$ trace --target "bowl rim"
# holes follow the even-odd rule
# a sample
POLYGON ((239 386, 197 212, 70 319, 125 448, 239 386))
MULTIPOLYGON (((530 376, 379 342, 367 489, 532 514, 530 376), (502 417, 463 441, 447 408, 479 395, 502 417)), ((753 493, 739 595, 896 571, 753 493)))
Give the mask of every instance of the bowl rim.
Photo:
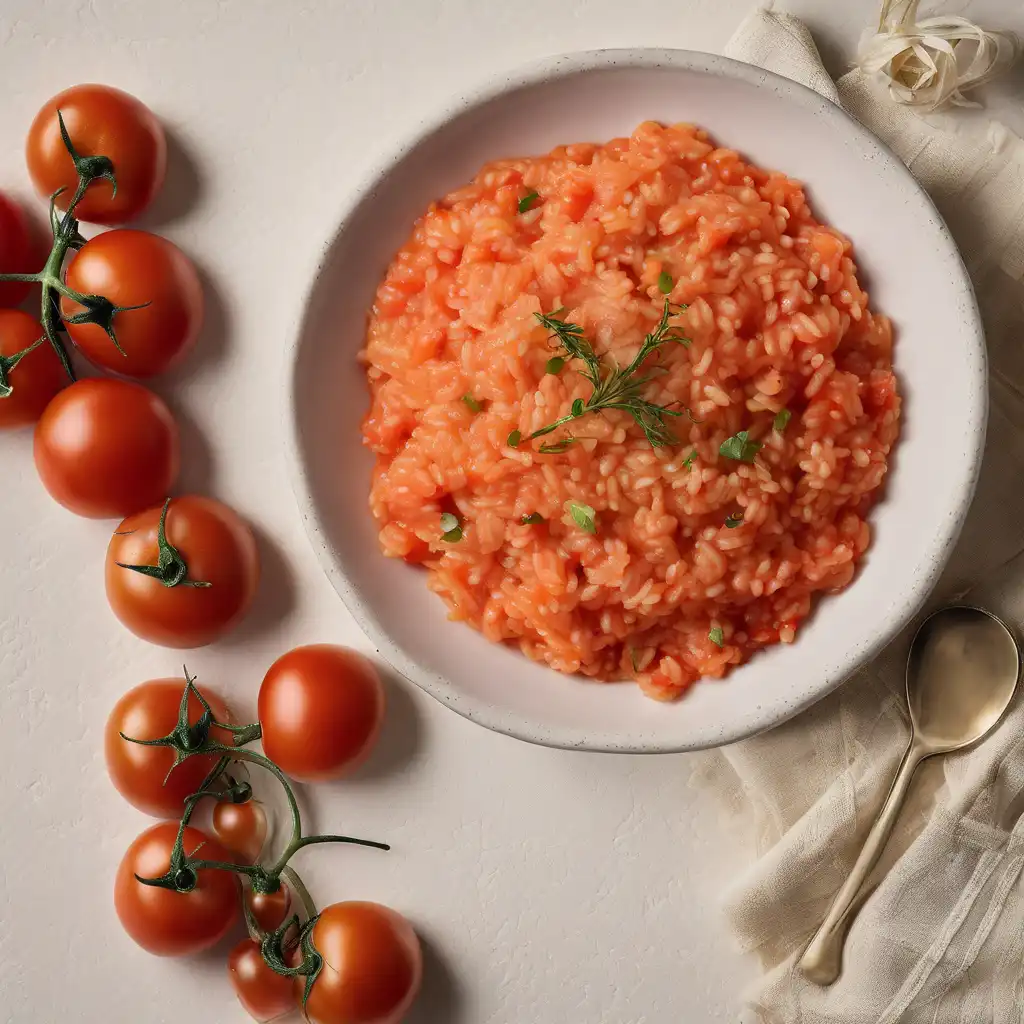
POLYGON ((490 730, 531 743, 556 748, 617 753, 676 753, 719 747, 775 728, 828 695, 886 648, 924 606, 956 544, 976 490, 988 423, 988 359, 981 316, 972 282, 957 245, 929 194, 895 153, 847 111, 801 83, 759 67, 716 54, 682 49, 641 47, 586 50, 539 58, 469 86, 459 99, 432 116, 423 116, 414 131, 369 166, 330 222, 335 225, 319 249, 302 298, 301 314, 284 355, 288 388, 283 435, 288 475, 307 537, 326 576, 376 650, 391 667, 447 708, 490 730), (891 620, 899 625, 880 630, 873 639, 852 653, 846 669, 785 706, 765 704, 720 731, 706 742, 637 737, 622 741, 612 733, 530 723, 510 711, 477 698, 425 668, 399 648, 361 598, 357 587, 332 555, 307 483, 299 414, 298 375, 299 356, 309 332, 310 311, 331 253, 379 182, 421 144, 454 119, 504 94, 558 79, 612 67, 655 70, 670 67, 741 80, 757 87, 768 84, 785 98, 845 127, 864 149, 892 166, 907 188, 932 211, 939 242, 963 277, 970 316, 963 326, 966 332, 973 325, 972 421, 963 425, 974 441, 958 501, 935 534, 930 548, 932 571, 920 573, 902 597, 903 612, 891 620))

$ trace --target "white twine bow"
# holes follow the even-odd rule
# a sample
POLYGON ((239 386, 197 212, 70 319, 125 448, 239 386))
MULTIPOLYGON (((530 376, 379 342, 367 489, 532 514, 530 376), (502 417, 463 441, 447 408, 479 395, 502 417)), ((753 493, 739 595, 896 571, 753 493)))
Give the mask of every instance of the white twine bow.
POLYGON ((915 21, 920 0, 883 0, 878 32, 863 41, 858 57, 858 66, 868 73, 879 75, 887 82, 890 97, 896 102, 932 112, 948 104, 964 107, 980 106, 962 95, 1006 70, 1020 53, 1020 42, 1012 32, 985 30, 963 17, 944 14, 915 21))

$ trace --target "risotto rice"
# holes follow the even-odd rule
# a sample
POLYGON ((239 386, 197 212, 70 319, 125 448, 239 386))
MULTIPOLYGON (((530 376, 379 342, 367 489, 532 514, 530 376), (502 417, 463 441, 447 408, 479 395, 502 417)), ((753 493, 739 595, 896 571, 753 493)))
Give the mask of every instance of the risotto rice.
POLYGON ((497 161, 425 212, 377 291, 363 354, 372 397, 363 437, 377 457, 370 502, 384 554, 425 566, 427 582, 459 620, 557 670, 604 680, 635 678, 650 696, 673 700, 702 677, 720 677, 768 644, 793 642, 817 595, 848 586, 871 537, 867 515, 882 486, 900 415, 889 320, 870 310, 846 237, 813 217, 800 183, 750 164, 694 126, 647 123, 625 139, 560 147, 545 157, 497 161), (663 312, 667 293, 678 329, 690 342, 665 345, 647 360, 643 397, 678 414, 666 421, 676 440, 656 449, 626 412, 602 409, 570 424, 575 441, 559 453, 541 454, 530 434, 587 401, 593 390, 576 360, 550 364, 558 345, 534 314, 554 312, 582 328, 605 367, 627 367, 663 312), (748 462, 729 441, 746 430, 748 462))

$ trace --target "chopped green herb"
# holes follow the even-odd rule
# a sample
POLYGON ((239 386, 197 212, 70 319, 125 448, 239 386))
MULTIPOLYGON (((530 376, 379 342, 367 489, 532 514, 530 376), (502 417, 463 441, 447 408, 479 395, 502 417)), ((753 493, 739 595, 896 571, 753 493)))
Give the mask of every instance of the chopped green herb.
POLYGON ((483 403, 474 398, 469 392, 462 397, 462 400, 470 410, 472 413, 478 413, 482 411, 484 407, 483 403))
POLYGON ((641 389, 656 374, 650 373, 640 375, 641 367, 650 355, 663 345, 674 343, 687 347, 692 343, 671 320, 687 307, 675 306, 666 299, 661 318, 653 331, 646 336, 637 355, 625 369, 604 367, 581 326, 561 319, 562 310, 547 315, 535 314, 540 323, 558 340, 567 358, 581 360, 586 366, 581 372, 594 389, 588 400, 575 399, 568 414, 529 435, 533 439, 550 433, 569 422, 590 413, 610 409, 626 411, 642 429, 652 447, 660 447, 675 443, 677 439, 668 426, 665 418, 683 415, 680 411, 656 404, 641 397, 641 389))
POLYGON ((542 444, 537 451, 541 454, 557 454, 566 451, 570 446, 576 442, 576 437, 569 436, 556 442, 542 444))
POLYGON ((719 451, 723 457, 738 461, 749 463, 753 462, 758 451, 763 447, 763 443, 750 440, 748 431, 741 431, 722 442, 719 451))
POLYGON ((521 214, 528 212, 532 208, 535 201, 540 198, 539 194, 535 191, 532 191, 518 201, 518 212, 521 214))
POLYGON ((452 544, 462 539, 463 533, 458 517, 450 513, 443 513, 440 518, 440 525, 442 532, 442 540, 452 544))
POLYGON ((548 360, 546 364, 545 373, 551 375, 556 375, 561 371, 565 364, 565 359, 561 357, 557 356, 548 360))
POLYGON ((784 432, 790 421, 792 414, 790 410, 784 408, 775 415, 773 425, 773 429, 780 433, 784 432))
POLYGON ((544 517, 537 512, 521 516, 520 523, 523 525, 536 525, 544 522, 544 517))
POLYGON ((517 448, 522 439, 521 431, 517 429, 510 432, 507 439, 507 445, 512 448, 517 448))
POLYGON ((726 517, 724 524, 728 529, 734 529, 743 523, 743 513, 735 513, 726 517))
POLYGON ((658 287, 660 292, 665 295, 669 295, 672 291, 674 286, 674 282, 671 275, 666 271, 662 271, 658 279, 658 287))
POLYGON ((589 533, 596 534, 595 510, 591 506, 573 501, 569 501, 569 511, 573 520, 580 528, 589 533))
POLYGON ((715 626, 709 632, 708 637, 710 641, 720 648, 724 647, 724 633, 721 627, 715 626))
POLYGON ((636 648, 630 647, 629 650, 630 659, 634 673, 640 671, 636 648))
POLYGON ((691 470, 697 454, 695 447, 688 455, 682 464, 682 467, 689 471, 691 470))

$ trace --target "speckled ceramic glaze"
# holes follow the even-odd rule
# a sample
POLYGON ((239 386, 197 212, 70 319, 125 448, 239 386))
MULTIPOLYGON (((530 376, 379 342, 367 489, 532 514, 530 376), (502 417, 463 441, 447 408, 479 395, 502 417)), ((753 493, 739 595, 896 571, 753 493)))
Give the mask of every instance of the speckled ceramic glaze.
POLYGON ((776 725, 825 695, 884 646, 924 603, 957 537, 972 495, 984 440, 987 391, 984 339, 972 288, 952 239, 931 202, 897 158, 846 113, 806 88, 757 68, 716 56, 668 50, 582 52, 536 64, 468 97, 388 162, 351 198, 337 234, 325 249, 295 344, 288 447, 300 509, 325 570, 352 613, 392 666, 453 710, 489 728, 537 743, 598 750, 668 752, 722 745, 776 725), (843 593, 822 601, 794 645, 772 647, 722 681, 703 681, 676 705, 655 704, 632 685, 602 685, 562 676, 447 620, 444 603, 426 589, 424 573, 380 554, 367 504, 372 458, 360 443, 360 421, 369 401, 357 358, 374 290, 393 254, 429 202, 470 179, 484 162, 502 157, 543 153, 558 144, 625 136, 644 119, 696 122, 761 166, 777 168, 806 183, 816 214, 850 236, 874 306, 894 319, 897 335, 895 362, 905 398, 903 436, 896 451, 884 499, 871 516, 876 536, 857 580, 843 593))

